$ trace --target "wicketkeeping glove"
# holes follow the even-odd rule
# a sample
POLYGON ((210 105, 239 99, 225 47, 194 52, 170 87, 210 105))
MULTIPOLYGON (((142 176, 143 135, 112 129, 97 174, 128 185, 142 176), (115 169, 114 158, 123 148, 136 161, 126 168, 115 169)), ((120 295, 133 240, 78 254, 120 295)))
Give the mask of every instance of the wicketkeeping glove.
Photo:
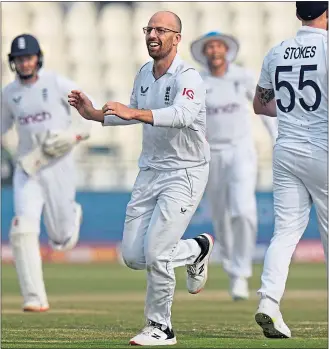
POLYGON ((44 141, 48 136, 48 132, 44 132, 46 133, 41 133, 32 135, 32 140, 33 146, 31 151, 23 156, 18 158, 18 163, 26 173, 30 176, 34 176, 39 170, 50 163, 52 159, 52 157, 44 153, 42 149, 42 145, 44 141))
POLYGON ((50 133, 48 137, 45 141, 43 145, 43 151, 47 154, 52 156, 56 158, 62 156, 67 153, 78 143, 82 140, 88 139, 89 134, 85 132, 78 133, 73 130, 65 130, 67 131, 55 132, 50 133))

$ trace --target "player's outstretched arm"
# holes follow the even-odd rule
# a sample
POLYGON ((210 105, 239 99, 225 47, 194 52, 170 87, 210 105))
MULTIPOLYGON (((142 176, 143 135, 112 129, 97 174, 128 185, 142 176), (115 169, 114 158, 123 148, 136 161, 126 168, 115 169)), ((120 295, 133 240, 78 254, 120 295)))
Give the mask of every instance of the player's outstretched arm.
POLYGON ((255 114, 261 114, 266 115, 271 117, 275 117, 277 116, 276 111, 276 103, 274 97, 275 97, 273 89, 268 89, 261 87, 257 84, 255 95, 253 101, 253 106, 255 114))
POLYGON ((104 121, 104 117, 103 112, 102 110, 98 110, 94 108, 92 103, 86 95, 82 92, 78 90, 72 90, 70 94, 68 96, 68 103, 75 108, 76 108, 80 115, 84 118, 88 120, 98 121, 103 123, 104 121))
POLYGON ((117 102, 113 102, 109 101, 103 106, 102 111, 105 115, 114 115, 118 117, 123 120, 130 121, 141 122, 151 124, 153 125, 153 115, 151 110, 147 110, 132 108, 121 103, 117 102))

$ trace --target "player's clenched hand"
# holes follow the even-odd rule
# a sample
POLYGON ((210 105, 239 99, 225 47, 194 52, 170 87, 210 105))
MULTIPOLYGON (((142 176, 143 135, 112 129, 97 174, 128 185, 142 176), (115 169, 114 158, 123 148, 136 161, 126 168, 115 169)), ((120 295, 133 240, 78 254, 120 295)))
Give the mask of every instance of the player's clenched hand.
POLYGON ((133 110, 125 105, 118 102, 108 102, 103 106, 102 110, 105 116, 106 115, 115 115, 125 120, 130 120, 134 118, 133 110))
POLYGON ((68 103, 72 106, 76 108, 80 115, 86 119, 90 119, 93 111, 94 110, 92 102, 89 99, 83 92, 76 90, 72 90, 70 94, 68 96, 68 103))

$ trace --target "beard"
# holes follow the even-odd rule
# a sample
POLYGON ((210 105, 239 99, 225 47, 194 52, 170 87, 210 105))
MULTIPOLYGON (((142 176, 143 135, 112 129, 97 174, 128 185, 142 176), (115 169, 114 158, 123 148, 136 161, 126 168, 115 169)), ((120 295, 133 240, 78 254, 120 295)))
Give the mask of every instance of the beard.
POLYGON ((170 53, 172 49, 172 45, 162 45, 164 44, 160 41, 158 41, 159 47, 158 45, 158 49, 153 51, 149 46, 147 42, 147 47, 149 56, 155 60, 159 60, 164 58, 170 53))

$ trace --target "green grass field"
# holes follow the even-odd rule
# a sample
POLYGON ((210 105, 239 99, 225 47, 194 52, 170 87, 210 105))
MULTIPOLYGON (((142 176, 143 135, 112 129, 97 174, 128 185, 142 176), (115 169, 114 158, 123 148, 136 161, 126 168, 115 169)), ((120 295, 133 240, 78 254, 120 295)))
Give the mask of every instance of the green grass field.
MULTIPOLYGON (((45 264, 44 271, 51 309, 46 313, 34 314, 22 312, 18 286, 13 265, 2 265, 2 348, 126 348, 130 338, 136 334, 144 325, 143 313, 145 292, 145 271, 133 271, 123 266, 114 264, 69 265, 45 264)), ((260 282, 261 265, 256 265, 254 276, 251 281, 252 299, 244 302, 232 302, 227 293, 228 279, 219 266, 211 266, 209 279, 205 290, 197 295, 189 295, 185 287, 185 269, 181 268, 177 270, 177 284, 174 304, 172 309, 173 323, 178 342, 174 347, 183 348, 328 348, 327 295, 326 269, 323 264, 293 264, 291 268, 286 294, 281 307, 286 321, 292 332, 293 338, 270 340, 263 337, 260 327, 253 321, 257 303, 255 292, 260 282)))

